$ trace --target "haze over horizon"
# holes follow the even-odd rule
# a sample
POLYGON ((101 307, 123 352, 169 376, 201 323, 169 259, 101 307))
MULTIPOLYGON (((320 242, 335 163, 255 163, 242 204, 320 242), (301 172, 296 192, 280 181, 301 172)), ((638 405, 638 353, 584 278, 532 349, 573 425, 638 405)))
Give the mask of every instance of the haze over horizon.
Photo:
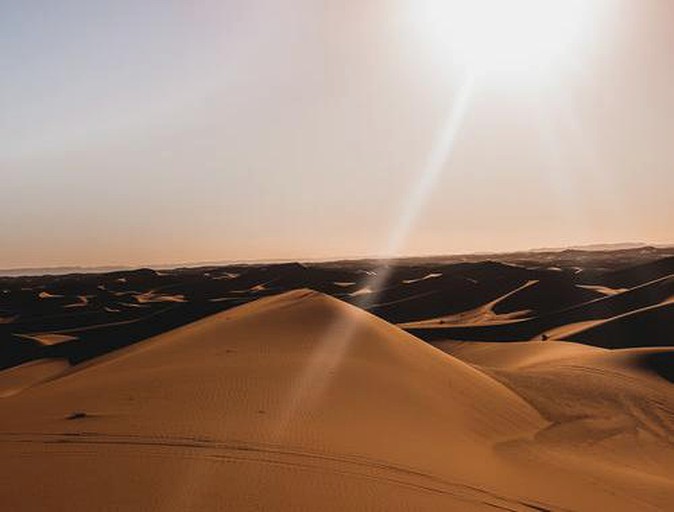
POLYGON ((665 249, 674 246, 674 244, 651 244, 635 242, 615 243, 604 244, 600 243, 574 246, 556 247, 514 248, 497 251, 420 254, 400 254, 393 256, 389 256, 378 254, 357 254, 335 255, 329 257, 271 258, 228 260, 156 261, 151 261, 124 263, 117 263, 111 262, 93 265, 66 264, 28 267, 24 266, 0 268, 0 275, 9 276, 28 276, 38 272, 52 273, 56 275, 78 271, 92 272, 126 270, 145 268, 160 269, 197 268, 201 266, 249 264, 322 263, 345 261, 374 260, 412 260, 416 258, 467 258, 485 256, 502 256, 510 254, 543 253, 563 252, 567 250, 592 251, 618 251, 643 248, 665 249))
MULTIPOLYGON (((363 255, 457 254, 632 241, 672 244, 674 165, 674 67, 672 63, 674 2, 587 0, 591 8, 573 13, 565 44, 527 63, 490 59, 499 40, 459 55, 454 49, 474 42, 442 40, 457 29, 436 0, 372 0, 342 4, 304 0, 117 2, 66 0, 57 5, 41 0, 0 3, 0 60, 5 78, 0 84, 1 239, 0 268, 117 265, 236 260, 313 259, 363 255), (466 55, 488 69, 467 80, 466 55)), ((476 19, 468 12, 470 21, 493 31, 522 29, 497 25, 503 16, 476 19)), ((547 31, 549 21, 533 20, 528 32, 547 31)))

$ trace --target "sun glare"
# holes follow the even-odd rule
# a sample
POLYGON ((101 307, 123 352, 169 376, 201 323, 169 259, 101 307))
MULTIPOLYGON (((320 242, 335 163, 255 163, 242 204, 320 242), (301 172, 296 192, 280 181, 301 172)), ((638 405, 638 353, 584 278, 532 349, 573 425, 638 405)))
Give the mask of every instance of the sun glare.
POLYGON ((576 51, 590 33, 588 26, 594 16, 596 4, 593 0, 418 0, 413 3, 413 18, 418 30, 441 59, 469 68, 472 73, 525 77, 552 70, 572 60, 576 51))

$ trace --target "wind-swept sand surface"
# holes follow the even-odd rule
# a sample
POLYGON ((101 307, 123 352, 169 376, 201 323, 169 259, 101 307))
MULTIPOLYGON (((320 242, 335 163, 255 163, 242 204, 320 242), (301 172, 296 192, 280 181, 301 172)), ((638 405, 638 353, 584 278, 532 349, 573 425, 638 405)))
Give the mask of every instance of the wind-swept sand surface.
POLYGON ((674 397, 663 370, 671 353, 664 349, 614 352, 567 343, 475 344, 473 348, 445 343, 437 349, 381 319, 332 297, 308 290, 297 290, 225 311, 82 364, 27 385, 0 400, 0 502, 5 510, 301 510, 437 510, 441 511, 532 510, 668 510, 674 500, 674 397))
POLYGON ((65 372, 71 367, 67 361, 55 359, 46 359, 33 361, 0 372, 0 398, 8 397, 65 372))

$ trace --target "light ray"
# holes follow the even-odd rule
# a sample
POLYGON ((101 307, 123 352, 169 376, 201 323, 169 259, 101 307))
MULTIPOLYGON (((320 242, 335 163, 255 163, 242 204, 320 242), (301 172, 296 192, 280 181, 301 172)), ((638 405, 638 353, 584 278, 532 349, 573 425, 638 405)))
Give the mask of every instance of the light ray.
POLYGON ((469 72, 463 81, 444 123, 439 132, 429 154, 418 181, 404 206, 403 210, 389 239, 386 251, 386 256, 394 256, 399 252, 403 244, 439 178, 455 146, 455 142, 465 116, 474 87, 475 82, 473 73, 469 72))
MULTIPOLYGON (((419 177, 390 234, 384 252, 387 258, 380 266, 375 269, 373 275, 363 284, 373 291, 358 298, 355 304, 366 310, 375 305, 380 294, 388 281, 392 268, 390 264, 392 258, 399 254, 404 244, 452 154, 474 90, 474 76, 468 72, 459 88, 450 110, 435 139, 419 177)), ((302 407, 306 407, 318 400, 329 385, 332 374, 337 371, 357 332, 359 322, 358 318, 340 316, 329 325, 321 338, 304 368, 293 383, 272 436, 277 438, 283 433, 302 407)))

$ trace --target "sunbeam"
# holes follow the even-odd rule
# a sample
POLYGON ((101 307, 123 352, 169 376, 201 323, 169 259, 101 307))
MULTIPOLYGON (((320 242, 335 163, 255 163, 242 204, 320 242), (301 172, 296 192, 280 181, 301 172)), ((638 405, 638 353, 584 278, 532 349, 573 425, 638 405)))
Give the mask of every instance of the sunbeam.
POLYGON ((419 215, 448 161, 455 146, 455 142, 468 108, 469 102, 474 90, 475 80, 472 73, 468 73, 464 79, 458 91, 443 125, 440 129, 420 175, 412 190, 390 235, 385 254, 392 257, 398 253, 419 215))
MULTIPOLYGON (((391 272, 390 260, 398 255, 424 207, 436 184, 452 155, 462 123, 465 118, 474 90, 475 79, 469 72, 463 80, 444 122, 440 128, 412 191, 389 235, 384 253, 387 258, 376 269, 363 286, 373 291, 359 297, 354 303, 365 311, 375 305, 381 292, 385 287, 391 272)), ((315 403, 330 383, 331 374, 336 371, 348 351, 358 327, 358 322, 350 317, 339 316, 325 331, 305 367, 292 385, 274 432, 274 437, 280 436, 285 430, 292 419, 302 407, 315 403)))

